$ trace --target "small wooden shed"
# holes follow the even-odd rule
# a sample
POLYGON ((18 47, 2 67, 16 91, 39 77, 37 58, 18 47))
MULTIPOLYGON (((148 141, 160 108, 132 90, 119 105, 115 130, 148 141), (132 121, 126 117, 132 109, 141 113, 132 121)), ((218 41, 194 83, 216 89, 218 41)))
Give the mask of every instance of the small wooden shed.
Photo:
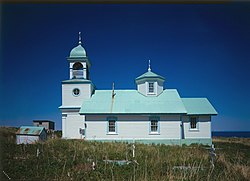
POLYGON ((47 139, 47 135, 46 131, 44 127, 30 126, 21 126, 16 133, 16 143, 19 144, 30 144, 35 143, 41 141, 45 141, 47 139))

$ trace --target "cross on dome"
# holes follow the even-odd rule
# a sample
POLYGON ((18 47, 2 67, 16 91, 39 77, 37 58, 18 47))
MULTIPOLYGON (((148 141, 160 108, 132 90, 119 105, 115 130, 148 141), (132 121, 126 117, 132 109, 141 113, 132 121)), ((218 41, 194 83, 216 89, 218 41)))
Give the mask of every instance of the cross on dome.
POLYGON ((150 61, 149 59, 148 71, 151 71, 151 68, 150 61))
POLYGON ((81 45, 82 44, 81 39, 81 32, 79 32, 79 45, 81 45))
POLYGON ((84 48, 83 46, 82 48, 82 41, 81 32, 78 32, 78 42, 79 44, 71 50, 70 55, 69 57, 71 58, 82 57, 86 57, 86 52, 84 48))

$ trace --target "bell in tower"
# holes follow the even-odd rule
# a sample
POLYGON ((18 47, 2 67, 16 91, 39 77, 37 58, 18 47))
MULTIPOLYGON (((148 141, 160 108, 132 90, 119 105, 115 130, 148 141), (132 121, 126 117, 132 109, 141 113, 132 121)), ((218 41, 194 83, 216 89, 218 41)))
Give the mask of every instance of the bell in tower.
POLYGON ((78 78, 76 79, 80 78, 84 78, 83 75, 84 75, 83 72, 83 66, 81 62, 77 62, 73 64, 73 78, 78 78))

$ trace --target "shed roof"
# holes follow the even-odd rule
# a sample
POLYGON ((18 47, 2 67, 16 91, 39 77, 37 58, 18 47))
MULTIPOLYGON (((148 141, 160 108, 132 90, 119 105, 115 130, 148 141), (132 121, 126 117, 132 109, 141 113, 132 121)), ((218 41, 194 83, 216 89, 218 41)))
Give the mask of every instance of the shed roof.
POLYGON ((82 105, 80 110, 80 114, 141 114, 146 113, 155 114, 153 113, 160 114, 171 114, 186 113, 186 110, 178 93, 176 89, 166 89, 159 95, 155 97, 145 96, 140 93, 136 90, 115 90, 115 96, 112 101, 112 90, 96 90, 94 95, 89 100, 85 100, 82 105))
POLYGON ((207 98, 182 98, 182 101, 187 111, 187 114, 190 115, 216 115, 218 114, 214 108, 208 100, 207 98))
POLYGON ((16 133, 16 134, 21 135, 40 135, 43 130, 45 130, 45 129, 44 127, 28 126, 21 126, 16 133))

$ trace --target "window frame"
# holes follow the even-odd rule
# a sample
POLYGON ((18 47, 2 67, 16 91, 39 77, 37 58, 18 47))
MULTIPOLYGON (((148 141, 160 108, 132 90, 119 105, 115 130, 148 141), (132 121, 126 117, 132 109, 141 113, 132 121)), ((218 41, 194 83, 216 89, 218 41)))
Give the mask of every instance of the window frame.
POLYGON ((155 117, 149 117, 149 134, 154 135, 159 135, 160 133, 160 118, 158 117, 153 116, 155 117), (152 129, 152 126, 157 126, 156 129, 156 131, 152 129), (153 122, 156 122, 156 125, 152 125, 153 122))
POLYGON ((110 135, 114 135, 118 134, 117 129, 117 117, 108 117, 107 120, 107 134, 110 135), (110 131, 110 123, 111 121, 114 122, 114 128, 115 130, 114 131, 110 131))
POLYGON ((156 94, 156 86, 154 81, 149 81, 151 82, 147 82, 147 94, 152 95, 156 94), (153 88, 153 92, 150 91, 150 88, 153 88), (150 85, 153 85, 153 87, 150 87, 150 85))
POLYGON ((189 130, 192 131, 199 131, 199 117, 197 116, 189 116, 189 130), (196 121, 195 128, 192 128, 192 119, 196 119, 194 120, 196 121))

